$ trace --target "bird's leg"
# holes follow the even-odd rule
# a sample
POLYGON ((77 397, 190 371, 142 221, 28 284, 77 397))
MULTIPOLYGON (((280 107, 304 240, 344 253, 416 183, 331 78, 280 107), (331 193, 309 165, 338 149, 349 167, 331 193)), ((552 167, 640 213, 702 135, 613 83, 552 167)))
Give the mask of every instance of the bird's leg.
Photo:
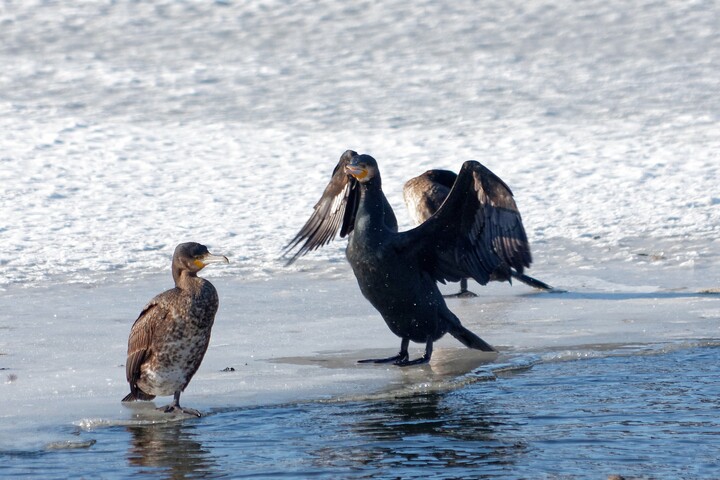
POLYGON ((185 408, 180 406, 179 401, 181 390, 175 391, 173 403, 164 407, 159 407, 158 410, 162 410, 166 413, 176 412, 177 411, 190 415, 201 417, 202 415, 199 411, 191 408, 185 408))
POLYGON ((433 349, 433 342, 430 338, 426 342, 426 347, 425 354, 421 357, 411 361, 406 358, 404 361, 396 361, 395 364, 402 367, 429 363, 432 355, 433 349))
POLYGON ((392 357, 380 359, 369 359, 359 360, 358 363, 392 363, 399 364, 399 362, 403 362, 408 360, 409 356, 408 349, 409 343, 409 339, 403 338, 401 342, 401 347, 400 352, 396 355, 392 357))
POLYGON ((460 282, 460 291, 455 294, 443 295, 444 297, 449 298, 457 297, 460 298, 472 298, 478 295, 468 290, 468 283, 467 278, 462 278, 460 282))
POLYGON ((478 295, 468 290, 468 279, 466 278, 462 278, 460 282, 460 291, 458 294, 459 297, 465 297, 463 298, 471 297, 475 297, 478 295))

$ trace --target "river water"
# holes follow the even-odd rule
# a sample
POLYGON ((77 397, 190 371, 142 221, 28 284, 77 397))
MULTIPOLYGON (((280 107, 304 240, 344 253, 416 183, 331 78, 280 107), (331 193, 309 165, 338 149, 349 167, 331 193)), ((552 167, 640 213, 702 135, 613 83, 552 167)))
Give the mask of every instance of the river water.
POLYGON ((720 316, 720 140, 720 8, 711 0, 458 1, 302 2, 288 0, 214 1, 57 1, 0 1, 0 361, 0 478, 607 478, 719 478, 720 430, 718 423, 720 316), (344 257, 345 239, 336 241, 287 268, 279 253, 308 217, 341 153, 349 148, 378 159, 385 190, 402 229, 411 227, 400 196, 403 182, 429 168, 458 169, 465 159, 478 159, 513 188, 535 258, 530 274, 566 292, 540 294, 523 285, 471 285, 478 298, 447 300, 463 324, 500 350, 497 357, 469 351, 449 337, 437 343, 431 364, 411 369, 356 364, 356 359, 395 354, 400 343, 361 295, 344 257), (155 413, 168 399, 126 407, 119 402, 127 392, 124 370, 128 331, 146 301, 172 285, 168 264, 176 243, 198 240, 232 262, 202 272, 219 290, 220 306, 207 355, 181 400, 207 415, 195 420, 155 413))
POLYGON ((597 358, 536 363, 532 366, 509 368, 494 379, 476 371, 442 390, 399 394, 385 393, 370 399, 344 398, 258 407, 218 409, 197 420, 76 429, 77 439, 39 451, 2 452, 0 472, 7 477, 38 478, 86 477, 101 478, 476 478, 603 478, 616 473, 628 478, 714 478, 720 470, 720 378, 717 365, 718 346, 666 346, 647 348, 635 345, 597 358))

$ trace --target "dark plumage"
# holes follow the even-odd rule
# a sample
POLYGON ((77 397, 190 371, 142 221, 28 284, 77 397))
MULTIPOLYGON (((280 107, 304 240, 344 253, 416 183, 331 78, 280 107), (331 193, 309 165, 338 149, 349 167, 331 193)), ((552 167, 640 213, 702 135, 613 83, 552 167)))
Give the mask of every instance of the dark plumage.
POLYGON ((459 319, 448 309, 436 282, 455 281, 470 276, 483 285, 493 278, 509 280, 512 268, 521 273, 532 262, 528 242, 511 190, 488 169, 474 161, 465 162, 451 191, 441 208, 431 218, 412 230, 398 233, 394 215, 382 191, 380 174, 374 158, 347 150, 341 157, 330 181, 310 218, 287 247, 286 254, 297 248, 289 263, 332 240, 339 229, 342 236, 350 234, 346 255, 356 277, 362 293, 381 314, 391 331, 401 338, 401 348, 398 355, 387 359, 367 360, 373 362, 392 362, 401 366, 429 362, 434 342, 448 332, 468 347, 486 351, 495 351, 490 345, 462 326, 459 319), (426 351, 423 357, 410 362, 407 348, 410 341, 426 343, 426 351))
MULTIPOLYGON (((456 173, 446 170, 435 169, 426 171, 422 174, 407 181, 403 188, 403 197, 412 218, 416 225, 420 225, 433 215, 440 207, 449 193, 457 177, 456 173)), ((529 276, 518 272, 511 268, 510 273, 512 278, 516 279, 534 288, 544 290, 554 290, 548 284, 529 276)), ((460 280, 460 292, 452 296, 476 296, 467 289, 467 277, 460 280)), ((490 280, 498 280, 492 276, 490 280)))
POLYGON ((209 344, 211 331, 219 303, 216 289, 210 282, 197 276, 197 272, 210 263, 228 263, 228 259, 223 256, 210 254, 205 246, 197 243, 190 242, 177 245, 172 260, 172 271, 175 287, 156 296, 146 305, 133 325, 129 336, 126 366, 126 376, 131 391, 122 401, 151 400, 158 396, 174 395, 173 403, 162 408, 165 412, 179 411, 200 416, 197 410, 179 407, 179 398, 200 365, 209 344))

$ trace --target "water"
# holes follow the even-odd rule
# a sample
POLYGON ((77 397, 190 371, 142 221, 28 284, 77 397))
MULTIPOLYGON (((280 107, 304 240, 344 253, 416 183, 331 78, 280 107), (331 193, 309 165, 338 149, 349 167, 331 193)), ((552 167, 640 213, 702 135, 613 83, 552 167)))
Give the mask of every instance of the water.
POLYGON ((116 426, 76 430, 76 443, 98 442, 86 448, 0 453, 0 474, 8 477, 43 478, 81 477, 106 478, 152 477, 157 478, 602 478, 618 473, 628 478, 715 478, 720 470, 720 370, 717 363, 718 345, 676 349, 668 345, 658 349, 645 348, 617 349, 600 358, 535 363, 532 367, 507 371, 493 381, 468 375, 467 384, 440 391, 387 393, 366 400, 344 399, 214 411, 206 417, 162 424, 116 426))
POLYGON ((418 477, 602 478, 613 473, 642 478, 717 478, 718 339, 720 268, 719 123, 720 59, 719 10, 714 0, 483 1, 296 2, 291 0, 205 1, 90 1, 81 3, 32 0, 0 4, 0 335, 0 477, 90 477, 418 477), (356 359, 395 354, 399 343, 358 291, 339 240, 286 269, 278 254, 309 214, 340 154, 349 148, 378 158, 386 192, 403 229, 411 224, 400 199, 403 181, 429 168, 457 169, 465 159, 478 158, 512 187, 534 251, 533 275, 569 293, 541 294, 521 285, 470 286, 481 296, 449 305, 465 325, 502 351, 498 358, 477 356, 450 338, 438 341, 431 365, 409 370, 356 365, 356 359), (129 327, 147 300, 170 286, 169 260, 176 243, 199 241, 232 260, 226 268, 202 272, 219 288, 220 306, 208 354, 182 401, 210 415, 177 422, 153 411, 151 405, 126 408, 119 401, 127 392, 123 366, 129 327))

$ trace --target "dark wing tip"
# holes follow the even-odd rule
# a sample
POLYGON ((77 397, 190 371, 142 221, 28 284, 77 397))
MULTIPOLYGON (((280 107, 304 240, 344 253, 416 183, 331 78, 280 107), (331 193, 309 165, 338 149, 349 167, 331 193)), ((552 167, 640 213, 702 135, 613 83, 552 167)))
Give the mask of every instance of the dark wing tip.
POLYGON ((529 242, 524 227, 520 213, 511 190, 507 184, 491 171, 478 162, 465 162, 473 171, 478 198, 484 218, 485 228, 488 234, 489 245, 505 265, 505 269, 510 266, 522 274, 524 267, 529 267, 532 261, 529 242))
POLYGON ((281 257, 287 257, 293 250, 297 248, 296 252, 286 261, 285 266, 289 266, 302 256, 331 242, 336 236, 339 230, 342 237, 352 231, 354 220, 354 210, 357 206, 355 199, 357 189, 355 180, 345 173, 345 166, 358 154, 351 150, 346 150, 335 167, 332 176, 321 197, 314 207, 314 211, 300 230, 284 248, 281 257))
POLYGON ((463 276, 472 277, 481 284, 487 283, 491 278, 509 278, 511 267, 521 273, 531 262, 530 248, 520 215, 509 187, 490 170, 477 161, 470 160, 464 162, 456 180, 443 204, 432 218, 418 228, 411 238, 426 245, 426 254, 435 259, 433 270, 435 278, 453 279, 460 272, 463 276))

